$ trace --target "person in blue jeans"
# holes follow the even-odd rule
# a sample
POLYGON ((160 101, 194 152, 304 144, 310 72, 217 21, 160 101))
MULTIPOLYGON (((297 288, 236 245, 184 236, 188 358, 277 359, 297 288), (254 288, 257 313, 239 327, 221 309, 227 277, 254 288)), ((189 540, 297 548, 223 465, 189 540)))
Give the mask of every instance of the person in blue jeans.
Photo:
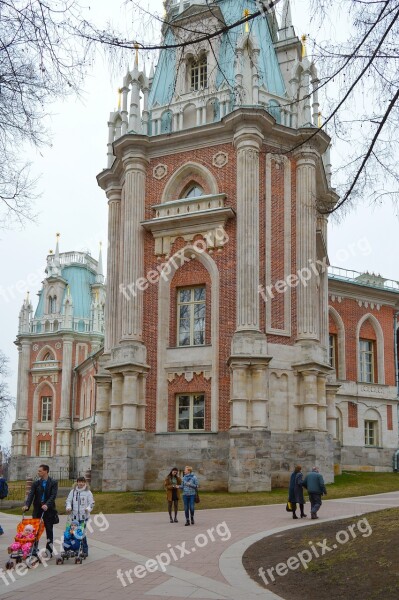
POLYGON ((186 466, 184 470, 184 474, 182 483, 180 487, 183 489, 183 496, 184 508, 186 520, 185 526, 190 526, 190 516, 191 518, 191 524, 194 525, 195 499, 196 493, 199 486, 198 480, 194 473, 192 472, 193 470, 191 466, 186 466))

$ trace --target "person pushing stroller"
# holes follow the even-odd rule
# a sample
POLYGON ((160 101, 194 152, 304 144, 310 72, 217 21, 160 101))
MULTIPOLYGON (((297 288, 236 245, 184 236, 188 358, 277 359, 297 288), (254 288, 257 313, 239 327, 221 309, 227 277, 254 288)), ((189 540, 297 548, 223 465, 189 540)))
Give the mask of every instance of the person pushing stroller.
MULTIPOLYGON (((94 497, 84 476, 77 477, 77 482, 69 493, 66 502, 66 512, 70 514, 72 521, 76 521, 79 523, 82 521, 87 521, 94 506, 94 497)), ((88 556, 88 546, 86 534, 82 541, 82 549, 85 556, 88 556)))

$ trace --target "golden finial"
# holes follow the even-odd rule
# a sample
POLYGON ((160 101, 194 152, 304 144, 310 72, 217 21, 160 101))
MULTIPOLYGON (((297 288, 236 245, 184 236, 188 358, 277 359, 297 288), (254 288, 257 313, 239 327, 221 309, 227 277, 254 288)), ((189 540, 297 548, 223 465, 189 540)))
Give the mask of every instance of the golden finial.
MULTIPOLYGON (((247 20, 250 14, 251 14, 248 8, 245 8, 243 12, 243 15, 247 20)), ((249 24, 247 21, 245 24, 245 30, 244 28, 245 33, 249 33, 249 24)))
POLYGON ((303 34, 301 37, 302 49, 302 53, 301 55, 303 59, 307 54, 306 45, 307 38, 306 34, 303 34))
POLYGON ((60 233, 56 233, 56 235, 57 241, 59 239, 60 235, 60 233))
POLYGON ((51 255, 53 254, 53 250, 51 248, 49 251, 50 256, 51 255))
POLYGON ((102 241, 99 242, 100 250, 102 247, 102 241))
POLYGON ((322 114, 319 110, 318 115, 318 127, 321 128, 322 126, 322 114))
POLYGON ((120 110, 121 106, 121 100, 122 88, 118 88, 118 110, 120 110))

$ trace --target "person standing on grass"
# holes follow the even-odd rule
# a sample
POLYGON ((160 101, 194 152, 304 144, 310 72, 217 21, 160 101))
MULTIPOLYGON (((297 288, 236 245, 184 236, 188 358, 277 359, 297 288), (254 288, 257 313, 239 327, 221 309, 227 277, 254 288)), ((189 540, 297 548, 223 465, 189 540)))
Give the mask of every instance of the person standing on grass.
POLYGON ((303 518, 307 516, 304 512, 304 505, 305 503, 302 485, 303 481, 302 467, 298 464, 291 475, 289 487, 289 496, 288 500, 292 503, 293 511, 293 520, 298 518, 296 514, 297 504, 299 504, 300 510, 300 517, 303 518))
POLYGON ((28 511, 33 501, 33 507, 32 518, 41 518, 43 514, 43 519, 46 531, 47 541, 46 548, 51 558, 53 551, 53 533, 54 519, 56 515, 56 507, 55 502, 58 491, 58 482, 49 476, 49 465, 41 464, 38 469, 38 473, 39 479, 33 482, 25 503, 22 509, 23 512, 28 511))
POLYGON ((180 487, 183 489, 183 496, 184 508, 186 520, 185 526, 190 526, 190 515, 191 517, 191 524, 194 525, 195 499, 196 495, 199 485, 197 477, 195 475, 191 466, 186 466, 184 470, 183 482, 180 487))
POLYGON ((179 488, 182 482, 181 478, 178 475, 178 470, 175 466, 170 472, 166 478, 164 482, 164 486, 167 494, 168 510, 169 515, 170 519, 170 523, 177 523, 178 503, 180 496, 180 490, 179 488), (174 509, 174 520, 172 517, 172 504, 174 509))
POLYGON ((311 505, 311 519, 317 519, 318 517, 317 513, 322 505, 321 495, 327 495, 327 491, 324 482, 324 480, 317 467, 313 467, 312 472, 307 474, 302 484, 306 488, 308 492, 309 498, 311 505))

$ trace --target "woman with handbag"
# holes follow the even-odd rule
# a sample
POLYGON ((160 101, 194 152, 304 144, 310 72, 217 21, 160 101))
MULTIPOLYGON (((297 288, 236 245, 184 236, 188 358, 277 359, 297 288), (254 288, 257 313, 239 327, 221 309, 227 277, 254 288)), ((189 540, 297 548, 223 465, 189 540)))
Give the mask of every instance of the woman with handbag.
POLYGON ((190 526, 190 516, 191 518, 191 524, 194 525, 195 500, 199 484, 197 477, 195 475, 191 466, 186 466, 184 470, 183 482, 180 487, 183 489, 183 496, 184 508, 186 520, 185 526, 190 526))
POLYGON ((302 467, 298 464, 291 475, 289 487, 289 495, 288 500, 292 505, 293 519, 297 519, 296 510, 298 503, 300 507, 300 517, 303 518, 307 516, 304 512, 304 505, 305 503, 302 485, 303 480, 302 467))
POLYGON ((177 466, 170 471, 164 482, 164 486, 166 491, 167 497, 168 507, 168 511, 170 519, 170 523, 177 523, 178 503, 180 496, 180 491, 181 479, 178 475, 178 471, 177 466), (172 517, 172 504, 174 508, 174 520, 172 517))

